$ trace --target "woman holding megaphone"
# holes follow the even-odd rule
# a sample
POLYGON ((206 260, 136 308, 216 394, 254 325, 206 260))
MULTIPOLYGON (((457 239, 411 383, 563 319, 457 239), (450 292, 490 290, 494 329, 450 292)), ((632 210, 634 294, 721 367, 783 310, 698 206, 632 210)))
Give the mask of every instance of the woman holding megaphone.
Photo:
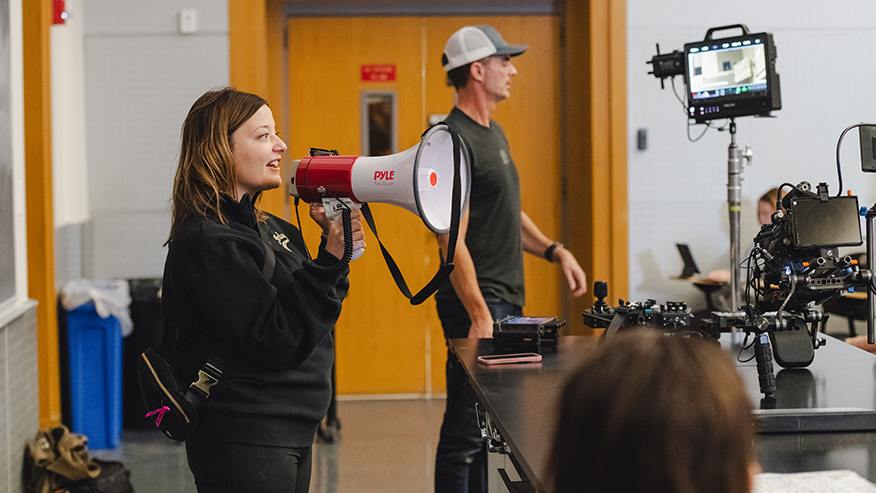
POLYGON ((311 216, 323 230, 318 256, 311 260, 298 228, 258 208, 260 192, 281 186, 280 162, 287 145, 277 136, 271 111, 262 97, 227 88, 207 92, 193 104, 183 125, 180 157, 173 187, 173 211, 163 283, 161 312, 177 333, 166 356, 185 382, 192 382, 217 346, 227 348, 228 355, 221 378, 197 410, 200 425, 186 442, 187 459, 199 492, 307 492, 310 484, 312 443, 318 424, 325 415, 331 397, 330 378, 334 355, 333 329, 349 286, 345 249, 365 247, 358 211, 351 211, 346 243, 342 221, 329 221, 321 208, 311 207, 311 216))

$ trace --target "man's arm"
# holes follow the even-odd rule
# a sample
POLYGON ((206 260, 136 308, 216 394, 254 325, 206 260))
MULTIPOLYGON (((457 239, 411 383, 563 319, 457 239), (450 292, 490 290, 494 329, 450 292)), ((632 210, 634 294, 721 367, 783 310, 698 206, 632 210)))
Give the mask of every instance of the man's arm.
MULTIPOLYGON (((478 285, 475 268, 469 251, 464 240, 466 234, 469 217, 468 210, 460 220, 457 244, 453 261, 454 269, 449 278, 456 293, 467 312, 472 322, 468 338, 488 338, 492 337, 493 320, 488 307, 478 285)), ((438 242, 443 258, 447 258, 449 234, 437 234, 438 242)))
MULTIPOLYGON (((587 291, 586 275, 571 252, 560 245, 553 249, 550 262, 559 262, 574 297, 579 297, 587 291)), ((544 259, 547 250, 555 243, 542 233, 525 212, 521 211, 521 234, 524 251, 544 259)))

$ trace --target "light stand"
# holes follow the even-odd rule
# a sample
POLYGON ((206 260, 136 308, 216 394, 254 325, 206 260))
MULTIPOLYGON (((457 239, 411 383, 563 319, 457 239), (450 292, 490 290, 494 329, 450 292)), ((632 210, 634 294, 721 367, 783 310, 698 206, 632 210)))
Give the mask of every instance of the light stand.
POLYGON ((729 129, 731 137, 731 141, 728 151, 728 181, 727 185, 730 240, 730 263, 731 313, 739 312, 742 305, 741 300, 740 280, 741 276, 741 203, 742 159, 746 158, 751 165, 752 153, 748 146, 743 153, 736 144, 736 126, 734 118, 730 118, 730 124, 729 129))
MULTIPOLYGON (((873 237, 876 232, 876 204, 867 211, 866 218, 866 230, 867 240, 866 247, 867 267, 873 272, 873 255, 876 250, 876 238, 873 237)), ((868 316, 867 321, 867 340, 870 345, 876 343, 876 312, 876 297, 873 293, 873 280, 869 279, 867 285, 868 316)))

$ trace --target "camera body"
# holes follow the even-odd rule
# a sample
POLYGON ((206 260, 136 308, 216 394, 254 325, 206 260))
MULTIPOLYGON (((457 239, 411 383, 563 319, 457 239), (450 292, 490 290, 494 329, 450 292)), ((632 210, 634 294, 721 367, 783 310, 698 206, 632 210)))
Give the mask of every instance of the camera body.
POLYGON ((821 183, 816 192, 810 191, 809 183, 803 182, 781 199, 781 210, 773 214, 772 223, 763 226, 754 240, 755 246, 753 251, 754 289, 762 295, 758 307, 761 312, 781 310, 796 311, 805 309, 812 303, 818 304, 851 288, 868 285, 871 272, 860 268, 851 256, 841 254, 839 247, 860 246, 862 242, 857 196, 830 197, 827 192, 827 184, 821 183))

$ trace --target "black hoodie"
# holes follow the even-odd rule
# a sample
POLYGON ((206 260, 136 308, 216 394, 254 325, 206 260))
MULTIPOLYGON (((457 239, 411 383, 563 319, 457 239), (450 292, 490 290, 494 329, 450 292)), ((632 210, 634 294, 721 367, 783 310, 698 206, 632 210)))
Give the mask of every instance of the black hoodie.
POLYGON ((322 248, 315 262, 307 260, 298 228, 270 214, 265 224, 258 225, 249 195, 245 195, 239 203, 226 197, 221 206, 229 225, 205 217, 189 217, 170 241, 164 274, 161 307, 163 316, 177 328, 176 366, 184 381, 197 381, 197 372, 207 359, 215 341, 219 340, 231 348, 231 356, 222 379, 199 409, 200 425, 195 435, 222 441, 294 447, 310 447, 317 426, 328 408, 331 392, 330 373, 334 358, 334 343, 331 332, 340 313, 342 300, 348 290, 347 269, 339 273, 331 273, 323 267, 333 265, 338 260, 322 248), (267 232, 276 257, 276 266, 270 282, 263 273, 266 252, 258 227, 267 232))

